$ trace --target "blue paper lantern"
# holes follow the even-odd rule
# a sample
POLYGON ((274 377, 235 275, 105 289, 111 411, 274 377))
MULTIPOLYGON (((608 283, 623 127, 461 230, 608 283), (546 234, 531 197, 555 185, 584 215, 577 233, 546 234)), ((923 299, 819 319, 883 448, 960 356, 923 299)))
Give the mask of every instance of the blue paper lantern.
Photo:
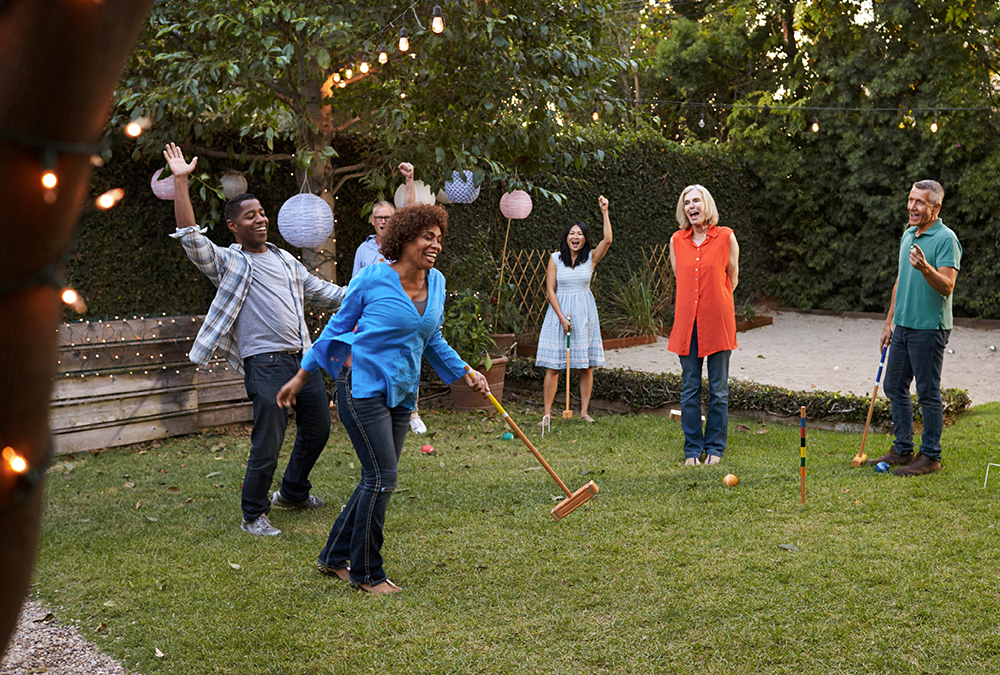
POLYGON ((474 202, 478 197, 480 193, 480 188, 475 186, 474 184, 472 171, 466 170, 462 172, 454 171, 451 181, 445 181, 445 192, 450 200, 454 203, 459 203, 466 204, 474 202))
POLYGON ((303 193, 294 196, 284 203, 278 212, 278 228, 283 238, 292 245, 301 248, 316 248, 322 245, 329 237, 333 230, 334 220, 333 213, 329 205, 322 198, 310 193, 303 193))

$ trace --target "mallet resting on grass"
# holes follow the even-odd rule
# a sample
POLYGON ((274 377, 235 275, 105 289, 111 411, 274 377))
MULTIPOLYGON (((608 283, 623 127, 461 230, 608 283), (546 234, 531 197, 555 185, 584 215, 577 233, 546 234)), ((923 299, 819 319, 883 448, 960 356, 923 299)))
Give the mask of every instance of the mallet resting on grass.
MULTIPOLYGON (((558 503, 551 511, 552 517, 557 521, 564 518, 577 508, 585 503, 598 494, 599 489, 595 481, 590 481, 575 492, 571 492, 568 488, 515 423, 493 395, 489 393, 488 398, 512 430, 524 443, 565 494, 567 498, 558 503)), ((466 365, 466 370, 471 372, 470 368, 466 365)))
POLYGON ((874 388, 867 416, 860 448, 859 452, 853 459, 851 464, 852 468, 857 468, 866 462, 867 458, 865 451, 865 445, 875 402, 878 392, 880 380, 885 362, 888 346, 882 348, 880 361, 876 376, 874 388))

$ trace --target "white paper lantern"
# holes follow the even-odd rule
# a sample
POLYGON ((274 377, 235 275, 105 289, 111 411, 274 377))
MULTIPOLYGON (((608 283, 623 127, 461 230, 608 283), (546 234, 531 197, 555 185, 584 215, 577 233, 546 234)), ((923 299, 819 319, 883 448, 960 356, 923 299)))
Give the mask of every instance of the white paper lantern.
POLYGON ((474 185, 473 174, 470 170, 466 170, 461 173, 454 170, 451 181, 445 181, 445 191, 452 202, 465 204, 474 202, 478 197, 480 193, 480 188, 474 185))
POLYGON ((445 189, 440 189, 436 194, 436 199, 437 203, 445 205, 453 203, 444 190, 445 189))
POLYGON ((175 189, 173 176, 161 180, 159 177, 164 169, 158 169, 153 175, 151 179, 151 187, 153 192, 159 199, 166 200, 174 200, 175 196, 175 189))
POLYGON ((516 190, 505 194, 501 197, 500 204, 500 210, 505 217, 513 219, 524 219, 529 215, 532 209, 532 200, 526 191, 516 190))
MULTIPOLYGON (((414 187, 417 204, 426 204, 433 205, 436 203, 436 199, 429 186, 425 185, 421 180, 415 180, 414 187)), ((395 192, 394 197, 394 202, 397 209, 402 208, 405 204, 405 197, 406 189, 404 183, 399 186, 395 192)))
POLYGON ((220 181, 223 187, 223 194, 227 200, 246 193, 248 188, 248 184, 246 179, 242 173, 230 170, 226 170, 221 176, 220 181))
POLYGON ((322 198, 310 193, 304 193, 293 196, 282 205, 278 214, 278 228, 283 238, 292 245, 301 248, 317 248, 327 240, 333 230, 334 220, 331 208, 322 198))

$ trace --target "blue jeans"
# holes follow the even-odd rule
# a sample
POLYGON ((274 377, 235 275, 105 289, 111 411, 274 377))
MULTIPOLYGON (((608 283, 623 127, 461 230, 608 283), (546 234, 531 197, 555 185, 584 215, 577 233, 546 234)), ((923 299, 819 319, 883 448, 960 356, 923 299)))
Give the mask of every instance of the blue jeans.
POLYGON ((950 336, 950 330, 919 330, 897 326, 894 330, 887 362, 884 385, 884 393, 891 403, 894 437, 893 451, 901 455, 912 455, 914 451, 912 401, 910 395, 910 384, 915 378, 918 397, 922 412, 923 429, 920 453, 932 461, 940 461, 941 453, 940 439, 943 427, 943 407, 940 384, 944 350, 950 336))
MULTIPOLYGON (((276 396, 279 389, 299 371, 301 354, 273 352, 255 355, 244 359, 246 393, 252 402, 254 422, 251 437, 251 447, 242 490, 242 509, 245 520, 251 521, 270 510, 269 493, 288 422, 289 412, 277 405, 276 396)), ((293 409, 296 414, 297 434, 281 485, 281 492, 286 499, 295 502, 307 499, 311 488, 308 476, 329 438, 331 423, 329 405, 322 376, 313 374, 297 396, 293 409)))
POLYGON ((689 356, 679 356, 682 372, 681 413, 682 429, 685 437, 684 448, 685 458, 700 458, 702 454, 722 456, 726 447, 728 431, 728 373, 731 350, 724 350, 705 357, 698 357, 697 324, 693 325, 689 356), (707 359, 709 394, 705 425, 703 432, 701 400, 703 361, 707 359))
POLYGON ((332 527, 327 543, 319 555, 318 562, 327 567, 341 570, 349 565, 351 583, 377 585, 386 580, 381 553, 385 515, 391 495, 396 487, 398 462, 409 425, 411 410, 402 406, 389 409, 384 396, 355 399, 351 393, 350 368, 344 367, 337 379, 337 399, 340 418, 351 440, 362 467, 362 478, 332 527))

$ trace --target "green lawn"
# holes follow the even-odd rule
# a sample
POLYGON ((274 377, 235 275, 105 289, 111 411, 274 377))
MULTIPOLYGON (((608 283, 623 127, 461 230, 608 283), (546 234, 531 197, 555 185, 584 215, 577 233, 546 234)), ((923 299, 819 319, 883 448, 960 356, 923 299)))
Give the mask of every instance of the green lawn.
MULTIPOLYGON (((1000 462, 1000 403, 975 408, 945 431, 945 472, 907 480, 849 467, 861 437, 813 430, 808 433, 808 504, 799 502, 799 429, 732 419, 727 457, 716 467, 683 467, 680 424, 659 416, 603 416, 596 425, 553 419, 554 433, 541 440, 533 430, 539 413, 510 410, 572 490, 594 479, 601 495, 557 524, 548 514, 561 493, 520 441, 502 442, 502 422, 470 414, 426 412, 436 457, 418 451, 425 438, 410 436, 402 459, 400 489, 389 506, 384 552, 388 575, 406 591, 377 599, 316 572, 314 563, 340 505, 357 482, 359 465, 340 424, 313 474, 314 492, 328 501, 327 508, 307 514, 273 510, 272 521, 285 532, 279 539, 257 539, 239 531, 239 492, 249 437, 238 435, 174 439, 143 451, 117 450, 60 461, 48 475, 46 514, 34 591, 64 621, 79 620, 82 633, 142 674, 485 673, 992 673, 1000 669, 1000 591, 996 576, 1000 542, 995 525, 1000 472, 983 488, 986 462, 1000 462), (731 471, 741 479, 737 488, 725 488, 721 478, 731 471)), ((888 449, 888 436, 869 436, 870 456, 888 449)))

